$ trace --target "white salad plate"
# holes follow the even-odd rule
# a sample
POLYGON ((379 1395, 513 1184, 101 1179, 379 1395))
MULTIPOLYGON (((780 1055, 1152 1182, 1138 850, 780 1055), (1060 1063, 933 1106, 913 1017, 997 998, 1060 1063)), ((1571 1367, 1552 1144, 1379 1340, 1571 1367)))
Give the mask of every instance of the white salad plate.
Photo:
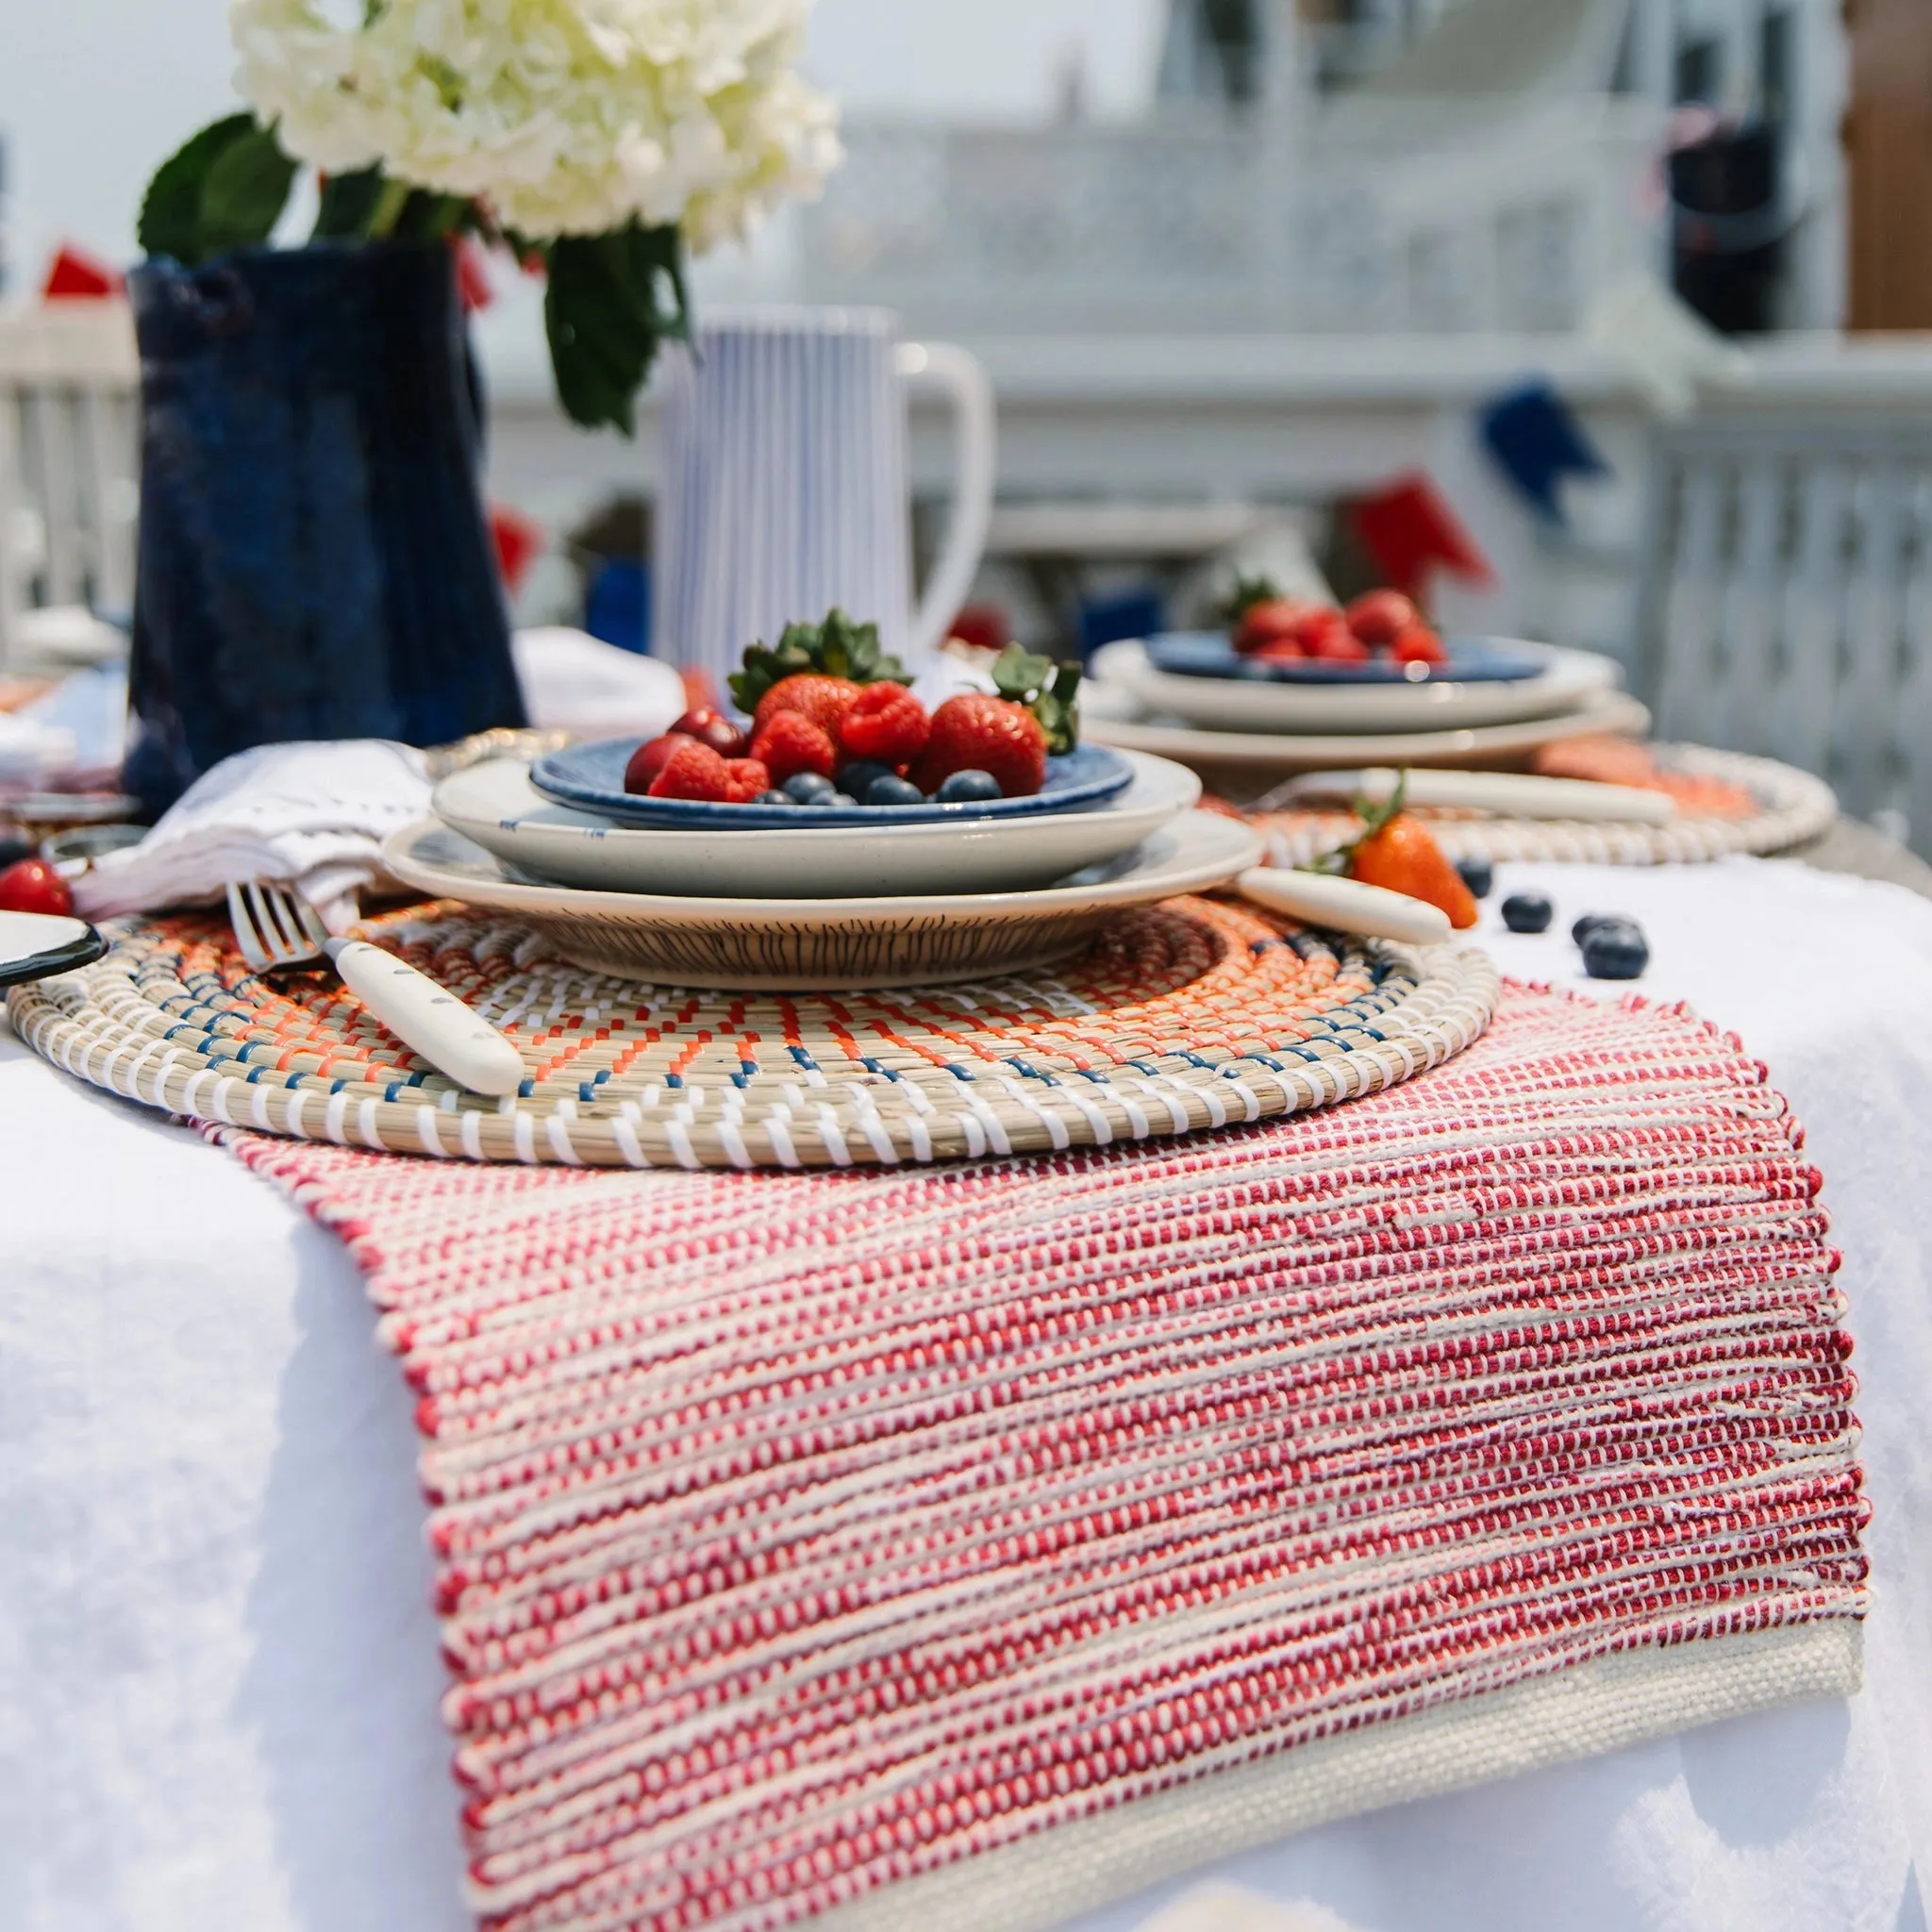
POLYGON ((700 826, 675 829, 620 827, 603 817, 553 802, 534 788, 527 763, 505 758, 472 767, 441 781, 431 805, 437 816, 527 878, 582 889, 707 897, 815 898, 1008 891, 1041 886, 1124 854, 1198 802, 1202 783, 1192 772, 1158 757, 1127 752, 1134 776, 1126 790, 1103 806, 1028 818, 942 823, 804 825, 740 831, 700 826))
POLYGON ((1191 810, 1174 818, 1135 850, 1051 886, 1028 891, 792 899, 611 892, 533 884, 514 874, 502 859, 438 819, 392 834, 383 850, 386 867, 424 893, 511 913, 542 930, 566 958, 591 971, 664 985, 774 991, 930 984, 978 978, 1041 965, 1074 951, 1118 912, 1223 884, 1259 862, 1263 841, 1246 824, 1220 814, 1191 810))
POLYGON ((1527 758, 1545 745, 1578 737, 1600 735, 1642 736, 1649 730, 1650 713, 1640 702, 1618 691, 1601 691, 1592 701, 1552 717, 1502 725, 1367 735, 1338 733, 1294 734, 1204 730, 1173 720, 1082 716, 1087 738, 1183 762, 1203 774, 1208 784, 1224 783, 1247 797, 1240 788, 1302 772, 1367 766, 1498 766, 1527 758))
POLYGON ((1089 675, 1100 687, 1120 687, 1147 710, 1172 716, 1191 726, 1234 732, 1318 734, 1416 732, 1491 726, 1567 713, 1619 686, 1621 672, 1615 661, 1606 656, 1553 645, 1507 640, 1508 650, 1540 659, 1545 667, 1534 677, 1497 681, 1434 679, 1413 684, 1299 684, 1237 677, 1172 675, 1155 668, 1141 641, 1109 642, 1094 654, 1089 675))

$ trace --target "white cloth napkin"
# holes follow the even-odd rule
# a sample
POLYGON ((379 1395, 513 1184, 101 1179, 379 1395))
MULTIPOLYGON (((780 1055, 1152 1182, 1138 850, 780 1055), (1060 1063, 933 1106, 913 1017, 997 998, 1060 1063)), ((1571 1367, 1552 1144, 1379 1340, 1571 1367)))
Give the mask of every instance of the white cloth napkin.
POLYGON ((73 767, 76 757, 76 743, 74 732, 18 713, 0 713, 0 784, 19 789, 42 783, 73 767))
POLYGON ((258 747, 225 759, 196 781, 137 846, 108 855, 74 883, 76 910, 92 921, 171 905, 217 902, 228 884, 262 879, 291 882, 335 931, 344 930, 358 917, 358 894, 380 874, 380 846, 389 834, 427 815, 431 790, 422 754, 411 747, 375 739, 330 742, 293 742, 258 747))
MULTIPOLYGON (((391 833, 429 814, 431 787, 421 752, 385 740, 269 744, 234 756, 202 775, 138 845, 105 857, 74 884, 76 910, 89 919, 104 919, 172 905, 218 902, 230 883, 271 879, 293 883, 334 931, 344 931, 357 919, 358 894, 381 874, 380 845, 391 833)), ((533 724, 587 735, 658 735, 686 708, 682 682, 670 665, 625 652, 579 631, 551 626, 517 632, 512 646, 533 724)))
POLYGON ((568 730, 586 738, 626 736, 653 738, 664 732, 687 708, 682 679, 669 663, 615 647, 582 631, 566 626, 540 626, 518 630, 512 640, 514 659, 532 724, 540 728, 568 730))

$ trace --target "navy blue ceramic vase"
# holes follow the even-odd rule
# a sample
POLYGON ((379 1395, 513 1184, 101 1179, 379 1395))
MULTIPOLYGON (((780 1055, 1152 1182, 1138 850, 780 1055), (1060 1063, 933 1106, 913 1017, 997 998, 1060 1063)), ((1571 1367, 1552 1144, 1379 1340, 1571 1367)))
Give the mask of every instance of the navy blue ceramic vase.
POLYGON ((451 255, 441 244, 396 244, 245 250, 193 271, 154 259, 129 276, 142 370, 142 513, 129 698, 136 721, 124 782, 155 813, 223 757, 268 741, 383 736, 425 746, 526 720, 509 650, 507 614, 479 491, 480 428, 451 255))

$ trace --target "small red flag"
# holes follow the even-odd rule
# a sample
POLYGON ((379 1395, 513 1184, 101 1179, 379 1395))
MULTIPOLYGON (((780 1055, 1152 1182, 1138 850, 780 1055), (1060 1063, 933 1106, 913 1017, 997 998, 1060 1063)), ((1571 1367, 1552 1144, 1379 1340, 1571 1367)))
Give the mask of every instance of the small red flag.
POLYGON ((466 313, 478 312, 491 307, 495 297, 484 253, 472 237, 464 234, 451 237, 450 244, 455 256, 459 299, 466 313))
POLYGON ((1011 640, 1011 625, 1005 609, 997 604, 978 603, 962 606, 950 626, 949 637, 989 652, 997 653, 1011 640))
POLYGON ((517 595, 528 568, 544 546, 544 534, 542 526, 518 510, 494 504, 489 509, 489 525, 502 581, 510 597, 517 595))
POLYGON ((42 299, 102 299, 121 294, 123 287, 122 277, 114 270, 71 244, 61 244, 50 263, 42 289, 42 299))
POLYGON ((708 670, 699 666, 684 665, 679 667, 679 675, 683 684, 688 711, 708 708, 721 708, 722 701, 719 686, 708 670))
POLYGON ((1493 585, 1495 574, 1469 533, 1425 475, 1410 472, 1374 493, 1357 500, 1353 508, 1354 534, 1391 586, 1420 602, 1424 601, 1430 575, 1439 568, 1473 583, 1493 585))

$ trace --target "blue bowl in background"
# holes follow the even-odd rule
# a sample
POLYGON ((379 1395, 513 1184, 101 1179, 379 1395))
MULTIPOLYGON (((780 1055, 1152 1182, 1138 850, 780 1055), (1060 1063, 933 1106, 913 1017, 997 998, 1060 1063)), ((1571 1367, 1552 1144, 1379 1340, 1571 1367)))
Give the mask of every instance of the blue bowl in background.
POLYGON ((1145 647, 1155 669, 1168 675, 1307 685, 1402 685, 1444 682, 1466 683, 1521 681, 1547 673, 1547 660, 1499 641, 1488 639, 1446 639, 1449 662, 1441 666, 1399 664, 1386 659, 1348 662, 1315 659, 1259 662, 1237 653, 1225 634, 1215 632, 1172 632, 1150 638, 1145 647))

